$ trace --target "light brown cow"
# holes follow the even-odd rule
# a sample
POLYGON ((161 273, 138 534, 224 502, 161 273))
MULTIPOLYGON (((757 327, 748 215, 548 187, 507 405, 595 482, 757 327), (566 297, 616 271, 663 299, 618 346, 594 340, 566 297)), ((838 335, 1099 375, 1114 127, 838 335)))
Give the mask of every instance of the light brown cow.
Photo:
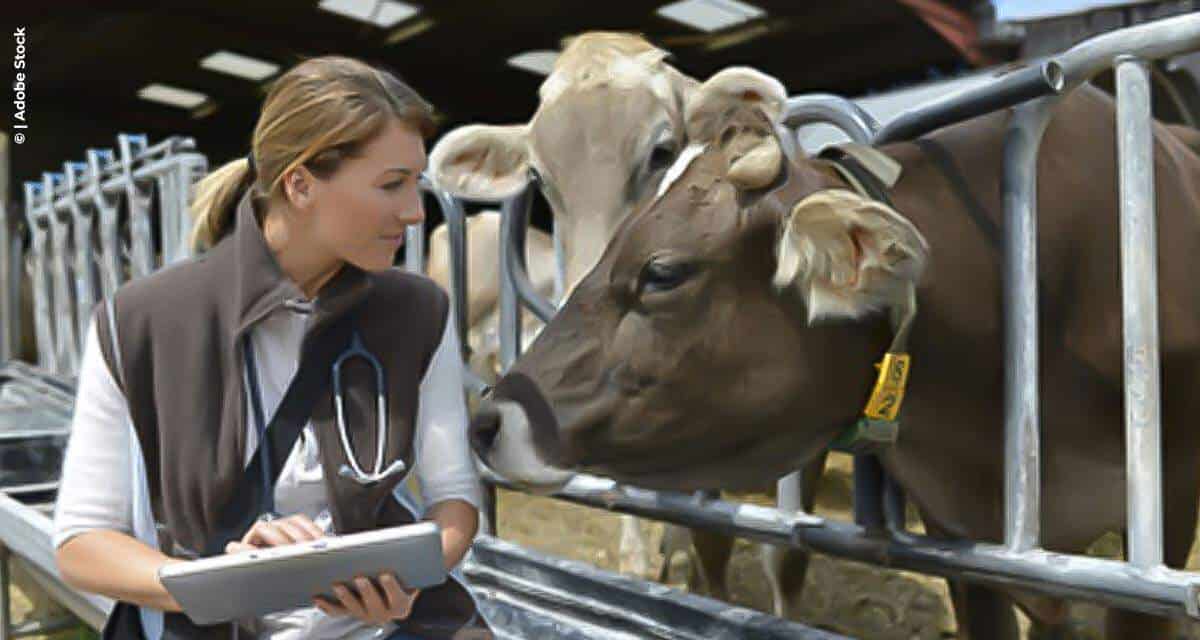
MULTIPOLYGON (((502 474, 516 473, 530 483, 552 485, 579 468, 641 486, 686 490, 759 485, 815 455, 859 415, 892 334, 885 314, 913 284, 917 287, 918 312, 909 343, 914 363, 898 441, 883 457, 884 466, 906 489, 933 535, 999 542, 1003 536, 1003 362, 999 230, 1003 227, 1000 183, 1005 113, 996 113, 937 131, 918 144, 902 143, 882 148, 904 168, 891 196, 895 209, 858 196, 823 162, 787 155, 770 123, 752 106, 701 89, 689 111, 689 134, 700 143, 672 170, 679 175, 654 203, 623 223, 599 262, 497 388, 471 426, 477 452, 502 474)), ((1063 100, 1045 136, 1039 163, 1039 273, 1041 309, 1042 544, 1050 550, 1079 553, 1100 535, 1125 527, 1125 478, 1114 108, 1110 98, 1087 86, 1063 100)), ((1200 410, 1200 172, 1200 158, 1162 125, 1154 126, 1157 195, 1162 383, 1165 561, 1181 569, 1193 541, 1200 491, 1200 432, 1191 425, 1200 410)), ((1062 624, 1063 603, 1018 593, 1002 594, 964 583, 954 586, 960 631, 973 637, 1017 638, 1011 596, 1042 626, 1062 624)), ((1166 637, 1165 620, 1111 610, 1107 633, 1114 638, 1166 637)))

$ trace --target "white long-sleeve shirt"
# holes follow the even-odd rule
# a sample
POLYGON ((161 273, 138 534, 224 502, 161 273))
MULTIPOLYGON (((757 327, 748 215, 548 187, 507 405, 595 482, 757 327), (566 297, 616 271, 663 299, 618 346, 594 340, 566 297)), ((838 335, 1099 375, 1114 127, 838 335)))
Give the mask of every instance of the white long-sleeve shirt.
MULTIPOLYGON (((77 534, 94 529, 116 530, 133 536, 152 547, 158 549, 144 464, 125 398, 101 354, 94 324, 88 329, 79 375, 75 408, 55 510, 53 543, 56 548, 77 534)), ((415 468, 425 506, 457 498, 479 507, 482 492, 465 435, 467 416, 462 394, 462 367, 454 325, 450 321, 420 385, 415 438, 415 468)), ((306 316, 281 307, 252 328, 251 341, 255 352, 264 412, 270 420, 297 369, 306 316)), ((317 521, 328 516, 318 445, 309 422, 286 461, 275 488, 276 512, 285 515, 302 513, 317 521)), ((256 621, 260 637, 278 640, 308 638, 383 638, 394 626, 370 626, 350 617, 328 617, 312 606, 268 615, 256 621)), ((163 623, 162 611, 141 606, 141 620, 148 640, 160 640, 163 623)), ((250 464, 257 447, 258 434, 247 402, 247 440, 245 464, 250 464)), ((396 499, 412 504, 403 483, 396 490, 396 499)))

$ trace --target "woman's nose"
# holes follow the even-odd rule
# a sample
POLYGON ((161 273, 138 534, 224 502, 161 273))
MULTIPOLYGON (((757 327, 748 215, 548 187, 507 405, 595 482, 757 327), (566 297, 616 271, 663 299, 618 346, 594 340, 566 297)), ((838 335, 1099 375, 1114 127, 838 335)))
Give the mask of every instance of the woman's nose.
POLYGON ((405 208, 399 215, 400 222, 406 226, 418 224, 422 223, 425 219, 425 213, 421 197, 417 199, 413 206, 405 208))

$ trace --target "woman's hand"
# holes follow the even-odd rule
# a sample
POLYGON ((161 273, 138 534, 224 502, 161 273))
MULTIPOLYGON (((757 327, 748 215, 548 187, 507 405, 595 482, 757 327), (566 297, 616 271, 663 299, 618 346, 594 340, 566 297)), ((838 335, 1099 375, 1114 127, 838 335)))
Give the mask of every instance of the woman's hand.
POLYGON ((321 596, 314 596, 313 604, 328 616, 351 616, 370 624, 381 625, 394 620, 408 618, 420 590, 405 588, 393 572, 380 574, 376 582, 360 576, 353 581, 353 590, 340 583, 335 583, 332 588, 334 596, 340 601, 336 604, 321 596))
POLYGON ((226 544, 225 553, 237 553, 267 547, 279 546, 314 540, 325 537, 326 532, 303 513, 267 521, 258 521, 246 533, 240 541, 232 541, 226 544))

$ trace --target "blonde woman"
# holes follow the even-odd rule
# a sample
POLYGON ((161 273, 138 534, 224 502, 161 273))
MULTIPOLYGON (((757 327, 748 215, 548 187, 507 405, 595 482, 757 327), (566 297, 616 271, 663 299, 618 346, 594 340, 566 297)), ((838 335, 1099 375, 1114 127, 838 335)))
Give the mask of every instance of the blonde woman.
MULTIPOLYGON (((457 566, 476 532, 480 489, 466 441, 459 344, 449 319, 447 297, 431 280, 391 268, 407 227, 424 219, 417 180, 426 163, 424 140, 433 130, 432 109, 417 93, 387 72, 345 57, 320 57, 303 62, 277 79, 265 99, 248 156, 221 167, 197 185, 193 208, 198 257, 123 286, 108 304, 98 306, 88 333, 55 519, 58 568, 69 585, 118 600, 103 635, 113 638, 407 638, 490 637, 469 593, 456 579, 422 592, 408 589, 389 573, 330 586, 334 601, 314 597, 313 606, 208 628, 192 625, 156 577, 159 567, 169 563, 428 519, 441 526, 445 566, 457 566), (335 425, 330 365, 351 344, 362 344, 383 365, 388 431, 384 461, 399 461, 417 473, 426 507, 420 512, 404 492, 400 472, 376 482, 359 482, 338 472, 347 462, 335 425)), ((362 467, 371 472, 376 438, 376 384, 372 369, 353 359, 342 370, 346 418, 362 467)))

